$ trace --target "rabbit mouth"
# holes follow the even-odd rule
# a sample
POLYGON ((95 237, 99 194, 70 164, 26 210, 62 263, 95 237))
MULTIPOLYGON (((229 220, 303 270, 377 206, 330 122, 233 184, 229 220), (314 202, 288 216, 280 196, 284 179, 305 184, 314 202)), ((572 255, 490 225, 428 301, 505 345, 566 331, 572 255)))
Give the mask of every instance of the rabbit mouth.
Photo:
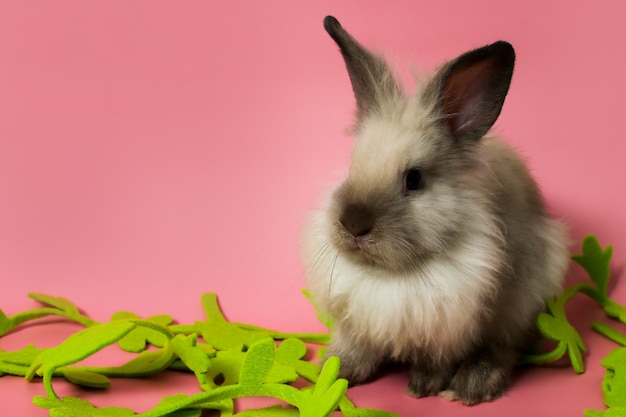
POLYGON ((354 261, 358 263, 373 266, 382 266, 386 264, 385 260, 381 253, 379 253, 378 248, 380 242, 377 242, 371 235, 355 236, 349 233, 342 233, 338 240, 337 245, 340 252, 345 254, 354 261))
POLYGON ((365 258, 369 259, 374 257, 374 253, 372 252, 371 243, 360 237, 349 236, 344 239, 344 251, 358 257, 365 258))
POLYGON ((354 250, 359 251, 367 252, 367 250, 370 244, 363 237, 359 236, 350 236, 346 239, 349 247, 354 250))
POLYGON ((374 253, 373 248, 375 244, 372 239, 371 236, 367 235, 356 236, 344 230, 340 230, 335 239, 335 244, 339 251, 345 253, 349 254, 352 256, 365 259, 374 258, 374 253))
POLYGON ((347 232, 340 232, 335 235, 334 241, 334 245, 338 252, 352 261, 363 266, 375 267, 381 269, 403 273, 419 269, 421 264, 434 255, 427 252, 420 252, 416 251, 416 245, 403 241, 387 241, 374 233, 361 236, 355 236, 347 232))

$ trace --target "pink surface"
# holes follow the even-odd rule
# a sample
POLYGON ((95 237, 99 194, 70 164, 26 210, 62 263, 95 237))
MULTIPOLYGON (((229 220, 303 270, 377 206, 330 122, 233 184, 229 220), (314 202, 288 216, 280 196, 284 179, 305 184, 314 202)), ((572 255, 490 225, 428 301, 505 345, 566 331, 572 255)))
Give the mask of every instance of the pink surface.
MULTIPOLYGON (((200 293, 217 291, 228 318, 289 331, 318 331, 322 329, 300 291, 304 284, 297 254, 299 224, 327 186, 346 166, 351 140, 345 136, 354 105, 348 78, 336 47, 322 29, 322 16, 333 13, 362 43, 383 51, 406 75, 411 61, 426 69, 471 48, 504 38, 517 47, 518 63, 511 90, 496 128, 526 156, 555 214, 569 222, 576 247, 585 233, 595 233, 603 244, 614 244, 615 298, 625 304, 626 227, 624 182, 626 119, 624 112, 626 56, 623 51, 626 8, 623 2, 505 1, 308 2, 280 1, 251 2, 79 1, 32 2, 0 0, 0 307, 9 315, 36 305, 25 297, 29 290, 65 296, 81 306, 96 319, 106 320, 116 310, 129 309, 141 315, 168 313, 183 323, 201 317, 200 293)), ((523 370, 505 399, 471 408, 434 398, 415 400, 402 393, 408 377, 400 372, 350 391, 358 405, 385 409, 405 415, 488 416, 505 415, 581 415, 584 408, 602 409, 600 359, 615 346, 587 330, 583 333, 590 349, 587 373, 578 377, 569 369, 548 368, 523 370)), ((145 411, 163 395, 193 390, 192 381, 175 375, 142 382, 117 381, 110 395, 80 393, 102 405, 123 405, 145 411)), ((1 415, 44 416, 48 413, 30 404, 32 396, 44 393, 41 384, 29 384, 18 378, 0 378, 1 415)), ((35 328, 0 339, 0 348, 15 348, 28 342, 52 343, 73 329, 61 324, 48 328, 35 328)), ((571 308, 577 327, 586 327, 603 315, 585 299, 576 299, 571 308)), ((573 268, 570 281, 582 280, 582 271, 573 268)))

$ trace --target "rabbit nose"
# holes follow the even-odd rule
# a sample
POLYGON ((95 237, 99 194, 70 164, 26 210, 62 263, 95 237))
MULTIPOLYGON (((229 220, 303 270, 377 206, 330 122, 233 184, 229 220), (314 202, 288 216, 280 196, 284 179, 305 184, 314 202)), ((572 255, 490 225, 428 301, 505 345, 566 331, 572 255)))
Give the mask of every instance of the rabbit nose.
POLYGON ((364 204, 358 203, 346 205, 340 218, 340 222, 347 231, 355 238, 367 235, 372 231, 375 223, 375 216, 371 208, 370 208, 364 204))

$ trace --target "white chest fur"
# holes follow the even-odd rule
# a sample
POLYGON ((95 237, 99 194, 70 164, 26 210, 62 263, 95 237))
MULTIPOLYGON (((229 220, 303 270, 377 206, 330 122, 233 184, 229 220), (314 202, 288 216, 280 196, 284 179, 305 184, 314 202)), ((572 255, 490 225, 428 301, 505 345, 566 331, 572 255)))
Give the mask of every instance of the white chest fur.
POLYGON ((386 352, 393 357, 400 358, 410 354, 417 348, 425 349, 434 356, 449 355, 451 349, 462 350, 476 340, 479 316, 485 307, 484 300, 495 292, 495 271, 498 267, 499 252, 488 238, 478 239, 474 236, 471 245, 460 245, 446 257, 425 263, 420 269, 407 274, 401 274, 357 264, 339 255, 321 241, 307 252, 311 254, 307 276, 310 289, 317 303, 332 315, 343 332, 386 352))

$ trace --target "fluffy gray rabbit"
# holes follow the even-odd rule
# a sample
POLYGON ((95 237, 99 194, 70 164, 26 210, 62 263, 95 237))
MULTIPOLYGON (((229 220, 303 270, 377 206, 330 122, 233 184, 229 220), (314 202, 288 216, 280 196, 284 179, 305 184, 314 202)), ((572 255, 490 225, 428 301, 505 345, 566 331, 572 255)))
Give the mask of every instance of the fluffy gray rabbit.
POLYGON ((317 304, 335 319, 336 327, 327 353, 341 358, 340 376, 357 385, 373 377, 380 364, 389 361, 410 365, 409 393, 416 397, 438 395, 470 405, 494 399, 503 395, 520 354, 535 338, 535 319, 547 299, 559 293, 569 261, 566 228, 548 215, 542 195, 522 161, 510 147, 487 133, 500 113, 511 79, 516 55, 510 43, 501 41, 466 53, 440 67, 431 78, 419 83, 414 94, 407 95, 397 83, 383 58, 371 53, 346 32, 335 18, 328 16, 323 25, 339 47, 347 67, 357 105, 355 133, 356 139, 347 178, 336 187, 323 208, 312 215, 304 230, 302 252, 308 286, 317 304))

